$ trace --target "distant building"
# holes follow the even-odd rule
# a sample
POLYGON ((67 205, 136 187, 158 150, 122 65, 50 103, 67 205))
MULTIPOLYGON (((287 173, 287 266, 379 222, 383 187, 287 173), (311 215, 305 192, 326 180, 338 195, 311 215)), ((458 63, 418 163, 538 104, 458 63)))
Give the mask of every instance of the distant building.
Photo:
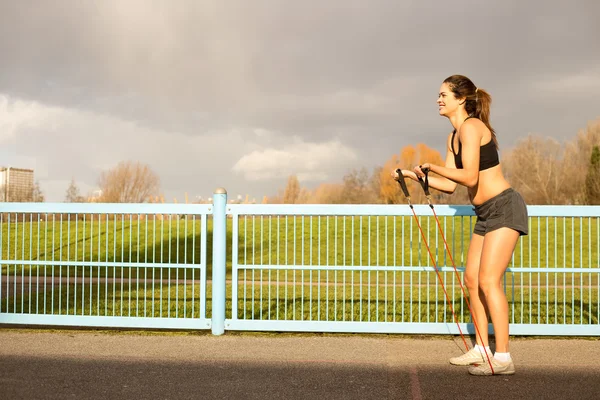
POLYGON ((101 199, 103 192, 101 189, 96 189, 92 191, 87 198, 87 202, 90 203, 95 203, 99 201, 101 199))
POLYGON ((31 169, 25 169, 9 167, 0 167, 0 202, 32 202, 34 193, 34 171, 31 169))

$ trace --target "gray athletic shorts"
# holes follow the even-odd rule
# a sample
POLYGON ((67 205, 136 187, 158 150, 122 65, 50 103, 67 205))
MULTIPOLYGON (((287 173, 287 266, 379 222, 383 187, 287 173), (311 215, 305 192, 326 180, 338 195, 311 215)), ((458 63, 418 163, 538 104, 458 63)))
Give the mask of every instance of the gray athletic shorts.
POLYGON ((477 216, 477 220, 474 229, 474 233, 478 235, 483 236, 487 233, 503 227, 507 227, 518 231, 520 235, 528 235, 528 215, 526 205, 521 195, 513 189, 509 188, 492 198, 479 205, 475 206, 475 212, 477 216))

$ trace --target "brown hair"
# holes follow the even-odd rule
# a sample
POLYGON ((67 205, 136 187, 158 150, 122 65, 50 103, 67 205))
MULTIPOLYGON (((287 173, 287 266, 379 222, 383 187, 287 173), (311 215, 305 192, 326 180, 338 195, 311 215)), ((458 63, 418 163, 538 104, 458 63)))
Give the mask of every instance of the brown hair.
POLYGON ((492 139, 497 149, 498 147, 498 143, 495 131, 491 126, 490 121, 490 107, 492 100, 490 94, 481 88, 477 88, 471 80, 465 76, 459 75, 452 75, 444 80, 444 83, 446 83, 452 91, 456 98, 465 98, 465 109, 470 117, 475 117, 481 120, 491 132, 492 139))

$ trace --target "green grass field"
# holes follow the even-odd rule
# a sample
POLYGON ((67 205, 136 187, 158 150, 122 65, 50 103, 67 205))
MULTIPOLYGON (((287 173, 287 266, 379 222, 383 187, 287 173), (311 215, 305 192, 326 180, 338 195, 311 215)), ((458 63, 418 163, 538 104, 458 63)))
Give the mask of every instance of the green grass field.
MULTIPOLYGON (((433 264, 413 217, 242 217, 239 222, 238 263, 242 264, 399 266, 406 265, 421 266, 433 264)), ((58 266, 61 261, 92 262, 172 264, 198 264, 201 260, 201 244, 203 239, 200 220, 170 218, 166 220, 100 220, 96 218, 92 221, 53 221, 7 223, 6 218, 2 222, 2 260, 22 260, 52 262, 58 266)), ((530 235, 521 238, 515 249, 513 267, 600 267, 599 255, 599 224, 597 218, 531 218, 530 235)), ((441 217, 440 222, 456 265, 464 265, 474 219, 467 217, 441 217)), ((437 265, 451 265, 435 220, 422 217, 421 224, 437 265)), ((207 259, 209 266, 212 256, 212 224, 209 218, 207 225, 207 259)), ((227 265, 231 267, 231 254, 232 220, 227 221, 227 265)), ((7 264, 2 265, 4 274, 22 266, 17 262, 7 268, 7 264)))
MULTIPOLYGON (((375 322, 454 322, 453 316, 440 286, 420 287, 335 286, 319 285, 242 285, 238 286, 237 317, 241 319, 268 320, 370 321, 375 322)), ((166 284, 147 285, 102 283, 90 285, 66 285, 42 292, 28 292, 2 299, 0 311, 4 312, 67 315, 120 316, 147 317, 200 318, 200 300, 202 295, 200 285, 166 284)), ((507 287, 511 323, 552 324, 599 324, 599 305, 598 290, 565 289, 567 290, 507 287)), ((454 311, 461 322, 469 322, 468 309, 459 288, 447 289, 454 311)), ((232 285, 227 284, 226 314, 229 319, 233 314, 232 285)), ((211 286, 209 282, 206 293, 206 316, 210 317, 211 303, 211 286)))
MULTIPOLYGON (((272 264, 284 266, 319 266, 310 270, 238 270, 239 300, 235 311, 239 318, 274 319, 430 322, 453 321, 422 237, 412 217, 248 217, 239 219, 237 265, 266 266, 272 264), (335 270, 343 266, 360 266, 367 271, 335 270), (417 267, 417 271, 391 271, 400 266, 417 267), (367 270, 376 266, 383 271, 367 270)), ((161 220, 101 219, 71 221, 67 218, 42 221, 8 222, 5 215, 2 221, 2 312, 36 312, 52 314, 194 317, 199 316, 200 264, 202 260, 211 280, 212 220, 207 220, 207 232, 203 234, 200 219, 169 217, 161 220), (109 263, 105 266, 64 266, 64 262, 109 263), (206 260, 201 257, 202 236, 207 235, 206 260), (48 282, 57 281, 44 289, 44 278, 48 282), (47 265, 28 265, 27 262, 42 262, 47 265)), ((513 323, 598 323, 598 275, 578 268, 599 268, 599 227, 597 218, 531 218, 530 235, 519 240, 511 267, 568 268, 574 272, 518 272, 506 274, 505 282, 513 323)), ((456 265, 463 266, 474 220, 468 217, 439 217, 456 265)), ((452 266, 434 219, 422 217, 420 221, 437 266, 452 266)), ((442 272, 442 277, 456 304, 456 312, 465 319, 467 314, 457 279, 452 272, 442 272)), ((229 218, 227 226, 227 280, 232 280, 232 222, 229 218)), ((228 288, 227 313, 232 314, 232 294, 228 288)), ((210 316, 211 292, 207 290, 207 312, 210 316)))

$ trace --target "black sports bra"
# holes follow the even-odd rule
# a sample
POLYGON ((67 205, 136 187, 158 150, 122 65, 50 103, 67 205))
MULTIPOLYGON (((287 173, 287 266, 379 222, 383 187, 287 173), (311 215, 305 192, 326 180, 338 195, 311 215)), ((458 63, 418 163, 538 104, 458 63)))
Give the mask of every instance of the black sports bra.
MULTIPOLYGON (((499 164, 499 157, 497 149, 495 144, 493 140, 491 140, 485 144, 480 146, 480 154, 479 171, 485 170, 493 167, 499 164)), ((451 149, 454 156, 456 168, 461 169, 463 168, 461 153, 462 147, 460 140, 458 146, 458 152, 455 152, 454 147, 454 140, 456 133, 454 129, 451 142, 451 149)), ((468 119, 474 117, 467 117, 465 121, 468 119)))

